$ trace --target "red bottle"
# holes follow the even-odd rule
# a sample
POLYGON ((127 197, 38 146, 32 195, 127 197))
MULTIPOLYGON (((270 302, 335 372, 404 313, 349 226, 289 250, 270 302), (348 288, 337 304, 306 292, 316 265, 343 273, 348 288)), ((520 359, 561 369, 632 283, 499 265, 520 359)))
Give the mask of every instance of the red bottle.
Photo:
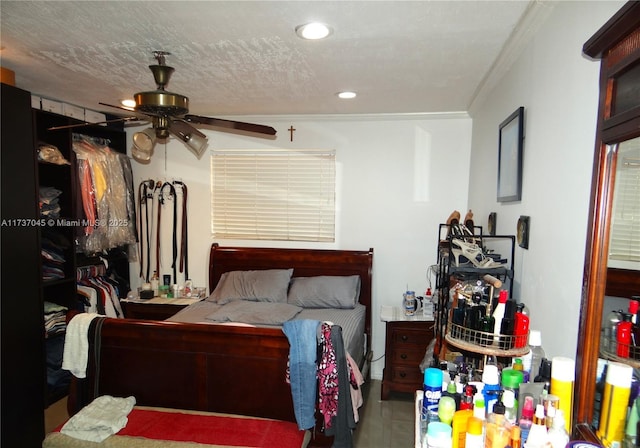
POLYGON ((471 411, 473 408, 473 401, 474 387, 470 385, 466 385, 464 389, 464 393, 461 397, 460 404, 460 410, 470 409, 471 411))
POLYGON ((623 320, 618 323, 616 331, 617 347, 617 354, 619 357, 628 358, 630 351, 630 347, 632 343, 632 329, 633 325, 631 321, 632 315, 629 313, 622 313, 623 320))
POLYGON ((523 310, 525 306, 524 303, 519 303, 517 306, 517 311, 515 315, 514 338, 514 344, 516 348, 520 348, 525 347, 527 342, 527 338, 529 331, 530 321, 529 316, 523 313, 523 310))

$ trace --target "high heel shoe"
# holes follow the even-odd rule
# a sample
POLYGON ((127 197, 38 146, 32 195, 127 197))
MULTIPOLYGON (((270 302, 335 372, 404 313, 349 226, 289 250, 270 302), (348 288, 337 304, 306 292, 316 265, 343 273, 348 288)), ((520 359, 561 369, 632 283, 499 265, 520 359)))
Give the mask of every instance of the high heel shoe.
POLYGON ((473 213, 471 209, 469 209, 469 210, 465 216, 464 221, 464 225, 468 228, 472 230, 474 228, 473 213))
POLYGON ((451 243, 456 246, 458 246, 458 248, 451 247, 451 251, 454 256, 456 266, 461 266, 460 261, 460 257, 466 258, 469 261, 476 267, 486 269, 503 267, 503 264, 498 263, 491 258, 484 255, 481 248, 477 244, 471 243, 458 239, 452 239, 451 243))
POLYGON ((447 219, 446 224, 450 226, 453 225, 457 225, 460 221, 461 216, 459 211, 455 210, 454 210, 447 219))

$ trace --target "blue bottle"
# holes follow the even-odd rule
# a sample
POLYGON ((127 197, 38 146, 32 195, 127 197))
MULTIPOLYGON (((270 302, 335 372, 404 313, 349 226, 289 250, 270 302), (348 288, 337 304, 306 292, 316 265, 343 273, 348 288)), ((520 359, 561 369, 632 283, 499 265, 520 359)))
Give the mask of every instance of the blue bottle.
POLYGON ((422 412, 422 420, 428 422, 433 420, 440 421, 437 415, 438 411, 438 406, 442 393, 443 374, 441 370, 436 368, 431 367, 424 370, 424 381, 423 388, 424 394, 422 412))
POLYGON ((498 368, 496 364, 485 364, 482 376, 482 381, 484 384, 482 391, 484 398, 486 411, 486 415, 492 414, 494 404, 498 401, 499 395, 501 389, 498 368))

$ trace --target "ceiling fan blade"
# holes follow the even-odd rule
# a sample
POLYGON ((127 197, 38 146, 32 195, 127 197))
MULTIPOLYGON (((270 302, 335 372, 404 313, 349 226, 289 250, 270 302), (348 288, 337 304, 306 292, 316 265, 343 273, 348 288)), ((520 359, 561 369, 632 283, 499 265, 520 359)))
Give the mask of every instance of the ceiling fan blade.
POLYGON ((113 119, 97 122, 87 122, 69 125, 57 126, 51 127, 47 129, 49 131, 67 129, 96 125, 112 123, 116 122, 138 120, 138 117, 120 117, 122 118, 113 119))
POLYGON ((268 135, 275 135, 277 131, 273 127, 250 123, 236 121, 216 118, 193 115, 186 115, 182 118, 188 122, 207 125, 224 128, 239 130, 268 135))

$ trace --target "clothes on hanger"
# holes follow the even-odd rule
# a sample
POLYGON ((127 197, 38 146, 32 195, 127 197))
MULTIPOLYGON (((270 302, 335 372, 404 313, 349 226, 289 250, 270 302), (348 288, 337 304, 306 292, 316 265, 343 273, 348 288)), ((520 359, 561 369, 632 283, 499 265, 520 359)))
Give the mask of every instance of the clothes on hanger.
POLYGON ((136 243, 135 209, 134 205, 131 167, 125 156, 111 149, 108 140, 95 138, 79 134, 73 134, 73 149, 76 155, 84 218, 82 222, 84 230, 83 235, 79 240, 79 248, 85 253, 90 255, 116 247, 136 243))
POLYGON ((122 285, 109 274, 104 265, 92 265, 77 268, 77 294, 84 299, 85 307, 85 312, 96 313, 109 317, 120 318, 124 318, 124 314, 121 307, 119 298, 123 295, 120 289, 128 288, 128 285, 122 285))

